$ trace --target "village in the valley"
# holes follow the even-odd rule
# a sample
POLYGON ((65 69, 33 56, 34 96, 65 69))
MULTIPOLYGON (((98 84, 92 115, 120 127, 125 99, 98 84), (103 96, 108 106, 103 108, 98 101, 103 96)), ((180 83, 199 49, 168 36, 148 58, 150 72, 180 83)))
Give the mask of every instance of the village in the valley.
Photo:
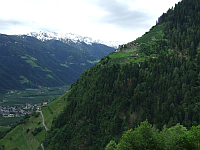
POLYGON ((47 104, 47 102, 43 102, 42 106, 40 105, 41 106, 36 105, 36 104, 34 105, 26 103, 27 104, 23 106, 19 105, 21 106, 0 106, 0 116, 1 114, 4 118, 15 117, 19 117, 23 116, 27 114, 32 114, 30 113, 34 110, 41 110, 41 107, 44 106, 48 105, 47 104))

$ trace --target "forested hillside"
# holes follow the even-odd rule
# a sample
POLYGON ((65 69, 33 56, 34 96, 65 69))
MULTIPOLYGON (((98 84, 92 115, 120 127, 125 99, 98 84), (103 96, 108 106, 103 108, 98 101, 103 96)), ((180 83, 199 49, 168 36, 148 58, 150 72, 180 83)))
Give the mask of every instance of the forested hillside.
POLYGON ((0 88, 0 93, 8 89, 33 88, 40 86, 57 86, 66 84, 69 85, 76 81, 76 80, 81 74, 84 69, 87 69, 97 62, 98 58, 87 52, 83 50, 79 50, 67 44, 60 41, 52 40, 43 42, 33 37, 25 36, 16 36, 6 35, 0 34, 0 71, 1 71, 0 76, 1 81, 0 88))
POLYGON ((165 124, 167 129, 179 123, 189 130, 192 126, 196 126, 200 123, 199 108, 200 104, 199 89, 200 53, 199 36, 198 32, 200 25, 199 19, 200 9, 200 0, 184 0, 171 9, 160 17, 157 25, 135 42, 139 42, 139 46, 132 48, 124 47, 116 58, 111 58, 114 54, 102 58, 100 62, 89 69, 84 71, 79 79, 72 85, 71 90, 66 101, 66 106, 62 113, 53 121, 52 127, 45 138, 44 145, 46 149, 104 149, 111 139, 118 143, 124 132, 130 129, 134 129, 142 122, 146 120, 160 130, 161 130, 165 124), (133 61, 135 56, 146 59, 136 59, 139 61, 133 61), (118 64, 116 60, 121 60, 118 64))
POLYGON ((89 69, 84 71, 79 79, 73 83, 69 92, 62 96, 63 101, 67 104, 58 116, 54 118, 50 129, 47 133, 43 142, 45 149, 52 150, 63 150, 67 149, 72 150, 76 149, 91 150, 116 149, 120 150, 131 149, 161 149, 170 150, 195 149, 199 148, 200 136, 199 128, 200 120, 200 46, 199 32, 200 24, 199 20, 200 10, 200 0, 183 0, 170 9, 158 19, 158 24, 153 27, 141 37, 125 45, 117 50, 102 58, 100 62, 89 69), (137 43, 137 46, 129 46, 132 42, 137 43))

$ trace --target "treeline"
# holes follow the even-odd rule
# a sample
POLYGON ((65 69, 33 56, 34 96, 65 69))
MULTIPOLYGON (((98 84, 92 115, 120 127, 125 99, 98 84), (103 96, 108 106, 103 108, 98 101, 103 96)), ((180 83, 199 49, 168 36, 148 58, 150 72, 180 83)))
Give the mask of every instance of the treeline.
MULTIPOLYGON (((67 99, 67 105, 63 111, 53 122, 52 127, 45 138, 44 145, 46 149, 86 149, 90 150, 95 149, 104 149, 109 142, 113 140, 119 143, 121 137, 124 132, 130 129, 134 129, 142 122, 148 119, 149 123, 155 125, 158 130, 162 133, 163 126, 166 125, 166 133, 172 126, 179 128, 183 128, 185 131, 194 128, 200 123, 200 100, 200 88, 199 84, 200 78, 200 58, 198 36, 194 31, 199 27, 198 21, 194 21, 194 26, 191 19, 196 19, 192 13, 196 14, 200 9, 197 9, 200 2, 196 0, 183 0, 173 9, 171 9, 160 17, 159 22, 164 24, 164 38, 144 45, 141 50, 148 55, 155 54, 159 55, 155 58, 150 58, 146 61, 138 63, 121 64, 110 64, 110 58, 107 56, 102 58, 100 62, 89 69, 84 71, 81 76, 72 86, 67 99), (184 11, 184 15, 179 17, 185 17, 190 19, 185 19, 186 23, 182 22, 176 14, 182 14, 178 11, 184 11), (187 34, 183 35, 186 29, 188 30, 187 34), (185 128, 180 125, 176 126, 178 123, 183 125, 185 128)), ((135 130, 129 132, 137 132, 135 130)))
POLYGON ((148 56, 153 55, 151 54, 157 55, 161 53, 165 53, 168 52, 169 46, 169 44, 167 40, 161 39, 162 40, 157 40, 150 43, 145 44, 141 44, 139 52, 142 53, 143 53, 148 56))
POLYGON ((188 54, 192 56, 195 56, 196 52, 195 50, 199 44, 200 38, 200 19, 199 21, 200 15, 200 5, 199 0, 182 0, 182 1, 175 5, 175 7, 170 9, 159 18, 159 23, 163 23, 165 24, 164 29, 164 34, 165 34, 164 38, 169 39, 171 48, 183 53, 184 54, 188 54))
MULTIPOLYGON (((125 64, 121 66, 119 64, 107 65, 106 62, 109 63, 109 57, 102 59, 102 63, 100 63, 83 72, 82 76, 74 83, 68 96, 67 105, 63 111, 53 122, 52 129, 48 134, 44 142, 45 147, 51 149, 60 149, 54 146, 58 145, 65 147, 63 148, 80 149, 84 147, 94 149, 103 149, 112 138, 118 141, 124 131, 138 126, 140 122, 148 119, 151 124, 155 124, 160 131, 165 124, 170 127, 178 123, 182 124, 189 129, 191 126, 195 126, 200 123, 199 108, 199 68, 198 59, 191 60, 190 57, 180 57, 179 54, 175 52, 171 54, 163 54, 161 53, 159 57, 154 59, 151 58, 143 63, 125 64), (81 144, 77 145, 77 140, 81 144)), ((196 57, 200 59, 200 54, 196 57)))
POLYGON ((123 135, 118 144, 113 140, 112 139, 106 147, 105 150, 125 150, 129 149, 134 150, 142 150, 146 149, 153 150, 190 150, 199 148, 200 138, 200 125, 193 127, 189 130, 186 129, 183 125, 177 124, 176 125, 169 128, 166 128, 166 126, 163 127, 162 131, 157 130, 156 127, 153 126, 146 121, 144 121, 138 127, 133 130, 132 129, 128 131, 124 134, 123 135))

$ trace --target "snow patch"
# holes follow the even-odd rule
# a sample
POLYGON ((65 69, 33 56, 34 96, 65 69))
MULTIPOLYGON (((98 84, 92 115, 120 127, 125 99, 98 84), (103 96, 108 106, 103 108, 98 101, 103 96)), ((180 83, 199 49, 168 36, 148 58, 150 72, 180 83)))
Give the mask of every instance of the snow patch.
POLYGON ((71 41, 75 43, 83 42, 89 45, 92 45, 93 43, 102 44, 106 45, 110 47, 119 48, 117 47, 125 42, 113 41, 108 41, 98 40, 100 39, 96 40, 95 40, 89 37, 84 37, 76 34, 68 33, 62 34, 64 33, 50 32, 45 32, 39 31, 41 32, 32 32, 27 34, 27 36, 31 36, 36 38, 42 41, 49 40, 57 40, 61 41, 65 43, 69 43, 67 42, 71 41))

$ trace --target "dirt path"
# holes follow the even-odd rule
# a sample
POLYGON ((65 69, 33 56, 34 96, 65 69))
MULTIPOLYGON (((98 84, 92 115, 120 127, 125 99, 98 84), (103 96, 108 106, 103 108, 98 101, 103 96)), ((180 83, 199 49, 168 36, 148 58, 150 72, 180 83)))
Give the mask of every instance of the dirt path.
MULTIPOLYGON (((50 130, 45 126, 44 120, 44 117, 42 113, 42 111, 37 111, 35 112, 40 112, 41 115, 43 120, 43 125, 46 131, 50 130)), ((44 147, 42 142, 41 144, 41 148, 44 150, 44 147)))
POLYGON ((44 126, 46 131, 50 130, 45 126, 44 120, 44 117, 42 113, 42 111, 38 111, 36 112, 40 112, 43 120, 43 126, 44 126))

